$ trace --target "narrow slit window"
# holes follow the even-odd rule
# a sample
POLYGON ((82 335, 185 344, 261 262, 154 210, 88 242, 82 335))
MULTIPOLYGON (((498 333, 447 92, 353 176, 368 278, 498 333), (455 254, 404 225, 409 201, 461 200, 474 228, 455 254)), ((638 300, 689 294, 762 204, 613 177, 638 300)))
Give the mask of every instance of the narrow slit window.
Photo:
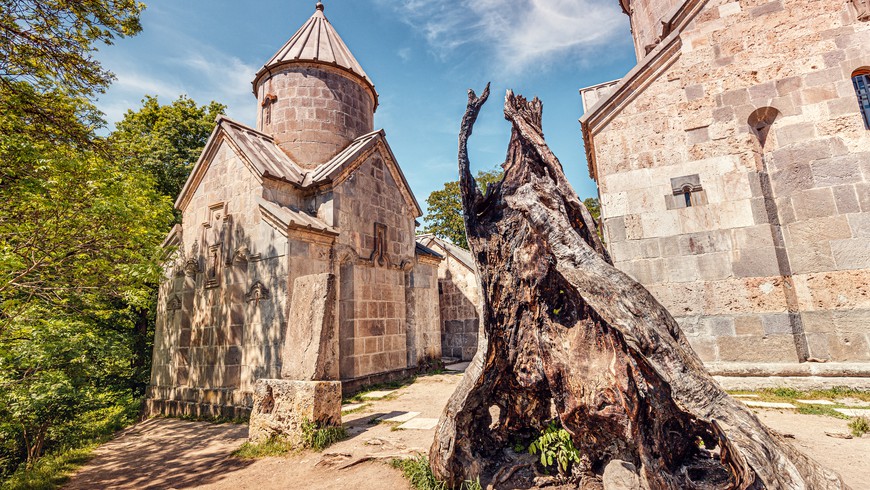
POLYGON ((686 186, 681 190, 683 190, 683 194, 685 202, 685 207, 691 207, 692 205, 692 201, 691 197, 692 189, 690 186, 686 186))
POLYGON ((853 86, 857 96, 860 112, 866 129, 870 129, 870 68, 862 68, 853 72, 852 78, 853 86))

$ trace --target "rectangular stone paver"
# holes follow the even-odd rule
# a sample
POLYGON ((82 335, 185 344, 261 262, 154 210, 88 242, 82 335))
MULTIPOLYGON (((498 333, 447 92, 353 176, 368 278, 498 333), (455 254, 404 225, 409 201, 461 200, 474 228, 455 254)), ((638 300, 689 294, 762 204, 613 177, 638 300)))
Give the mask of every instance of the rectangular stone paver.
POLYGON ((731 396, 735 398, 759 398, 759 395, 755 394, 735 394, 731 396))
POLYGON ((852 417, 857 417, 861 416, 866 417, 870 417, 870 409, 854 409, 838 408, 833 409, 842 414, 852 417))
POLYGON ((796 399, 795 401, 799 403, 811 405, 834 405, 837 404, 833 402, 828 400, 806 400, 796 399))
POLYGON ((385 422, 394 422, 403 423, 408 421, 420 415, 420 412, 406 412, 399 415, 388 418, 382 419, 385 422))
POLYGON ((741 400, 744 404, 750 407, 761 408, 772 408, 793 409, 797 407, 792 404, 788 403, 776 402, 769 402, 750 400, 741 400))
POLYGON ((470 363, 468 362, 461 362, 445 366, 447 370, 456 371, 465 371, 467 367, 468 367, 470 363))
POLYGON ((373 391, 362 395, 362 398, 371 399, 379 399, 384 398, 396 392, 398 390, 388 390, 386 391, 373 391))
POLYGON ((425 418, 417 417, 402 424, 398 426, 398 429, 425 430, 429 430, 435 428, 439 420, 435 418, 425 418))
POLYGON ((365 403, 357 403, 355 404, 350 404, 344 405, 340 408, 342 412, 347 412, 355 410, 362 407, 366 405, 365 403))

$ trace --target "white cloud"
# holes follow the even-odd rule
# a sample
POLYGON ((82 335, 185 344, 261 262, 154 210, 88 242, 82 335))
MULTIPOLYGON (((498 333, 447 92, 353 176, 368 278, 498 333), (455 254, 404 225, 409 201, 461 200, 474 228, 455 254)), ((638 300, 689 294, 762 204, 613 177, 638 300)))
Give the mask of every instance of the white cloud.
POLYGON ((627 30, 628 19, 620 10, 616 0, 380 0, 381 6, 395 9, 404 21, 420 32, 436 55, 443 59, 454 54, 460 48, 486 52, 494 67, 509 73, 516 73, 528 69, 545 67, 561 57, 579 61, 587 57, 591 49, 614 40, 627 30))

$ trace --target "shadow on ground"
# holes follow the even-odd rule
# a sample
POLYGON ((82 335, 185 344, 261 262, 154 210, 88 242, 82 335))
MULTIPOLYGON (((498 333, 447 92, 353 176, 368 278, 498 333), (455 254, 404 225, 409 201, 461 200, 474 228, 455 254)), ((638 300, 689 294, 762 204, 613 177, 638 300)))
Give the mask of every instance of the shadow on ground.
POLYGON ((150 489, 188 488, 218 481, 229 473, 250 466, 254 461, 235 458, 229 455, 247 439, 247 425, 213 424, 172 419, 149 419, 126 430, 113 440, 103 445, 94 452, 94 458, 63 487, 67 489, 122 488, 150 489))

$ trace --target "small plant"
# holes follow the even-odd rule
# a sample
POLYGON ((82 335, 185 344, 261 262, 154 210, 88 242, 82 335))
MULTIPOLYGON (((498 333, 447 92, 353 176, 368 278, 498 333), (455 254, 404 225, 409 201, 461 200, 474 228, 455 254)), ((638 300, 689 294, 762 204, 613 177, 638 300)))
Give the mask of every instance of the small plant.
POLYGON ((291 442, 279 436, 273 436, 267 441, 260 443, 245 442, 239 449, 233 451, 232 455, 239 458, 246 459, 254 459, 266 457, 282 456, 293 451, 295 447, 291 442))
MULTIPOLYGON (((431 470, 428 459, 425 455, 418 455, 417 457, 408 459, 401 459, 397 458, 393 459, 389 462, 390 466, 400 470, 404 476, 415 490, 447 490, 447 486, 445 482, 436 479, 431 470)), ((478 477, 477 479, 464 481, 459 488, 459 490, 483 490, 478 477)))
POLYGON ((317 451, 322 451, 331 445, 347 437, 347 430, 342 426, 332 426, 320 427, 317 423, 306 421, 302 425, 302 446, 317 451))
POLYGON ((391 466, 401 471, 403 475, 415 490, 446 490, 447 487, 445 483, 437 480, 432 473, 427 456, 419 455, 417 457, 409 459, 394 459, 389 462, 391 466))
POLYGON ((848 425, 852 433, 856 437, 861 437, 866 433, 870 432, 870 421, 867 417, 859 416, 851 421, 848 425))
POLYGON ((580 453, 574 446, 569 432, 559 426, 559 424, 554 419, 543 432, 540 437, 531 443, 529 447, 529 454, 540 454, 540 462, 545 468, 550 467, 556 464, 560 473, 564 475, 570 474, 570 470, 574 463, 580 463, 580 453))

